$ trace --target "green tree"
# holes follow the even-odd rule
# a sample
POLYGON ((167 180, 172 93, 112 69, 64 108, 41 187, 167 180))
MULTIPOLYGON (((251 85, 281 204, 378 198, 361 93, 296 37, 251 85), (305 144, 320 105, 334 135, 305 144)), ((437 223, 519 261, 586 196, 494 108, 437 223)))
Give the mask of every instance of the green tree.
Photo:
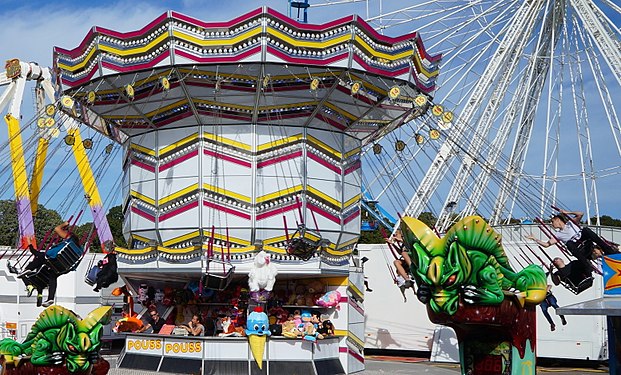
MULTIPOLYGON (((600 221, 601 225, 605 226, 620 227, 621 227, 621 220, 617 219, 615 219, 607 215, 604 215, 600 217, 600 221)), ((591 223, 596 223, 596 217, 591 218, 591 223)))
POLYGON ((385 243, 385 240, 380 229, 378 227, 378 229, 371 231, 361 231, 360 239, 359 239, 358 243, 365 244, 378 244, 385 243))
POLYGON ((114 241, 117 246, 126 247, 127 245, 126 241, 123 235, 123 227, 124 217, 121 204, 110 209, 106 217, 110 226, 111 231, 114 241))
MULTIPOLYGON (((5 246, 16 246, 19 240, 18 221, 16 205, 15 201, 11 200, 0 200, 0 245, 5 246)), ((39 204, 34 221, 35 236, 39 245, 47 233, 53 230, 53 228, 62 222, 60 215, 54 210, 48 209, 39 204)))
POLYGON ((433 228, 435 226, 437 219, 433 213, 429 212, 423 212, 419 215, 418 220, 419 220, 426 224, 429 228, 433 228))

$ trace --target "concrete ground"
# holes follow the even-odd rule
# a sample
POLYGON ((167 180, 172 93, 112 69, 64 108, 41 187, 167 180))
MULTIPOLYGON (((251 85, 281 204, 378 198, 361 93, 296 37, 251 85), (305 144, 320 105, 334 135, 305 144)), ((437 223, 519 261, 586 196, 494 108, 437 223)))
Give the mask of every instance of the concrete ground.
MULTIPOLYGON (((358 374, 361 375, 406 375, 414 374, 437 375, 454 375, 459 374, 459 365, 455 364, 439 363, 431 363, 424 358, 402 357, 378 356, 368 356, 365 360, 366 366, 366 370, 358 374)), ((566 362, 564 365, 556 364, 551 364, 544 366, 538 366, 537 370, 537 374, 572 375, 597 374, 608 374, 608 368, 604 366, 591 363, 577 365, 586 367, 570 367, 566 362)), ((149 375, 153 372, 147 371, 120 369, 115 369, 117 355, 104 355, 111 365, 110 375, 149 375)), ((158 374, 167 375, 164 372, 158 374)))

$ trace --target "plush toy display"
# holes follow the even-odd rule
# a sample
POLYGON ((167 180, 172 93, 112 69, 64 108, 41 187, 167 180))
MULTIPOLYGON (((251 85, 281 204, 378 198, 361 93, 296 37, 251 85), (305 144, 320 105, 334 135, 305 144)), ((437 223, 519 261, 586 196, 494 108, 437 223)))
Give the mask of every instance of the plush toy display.
POLYGON ((337 310, 341 309, 340 308, 339 304, 340 304, 341 295, 339 291, 335 290, 326 293, 320 298, 316 301, 317 306, 326 307, 336 307, 337 310))

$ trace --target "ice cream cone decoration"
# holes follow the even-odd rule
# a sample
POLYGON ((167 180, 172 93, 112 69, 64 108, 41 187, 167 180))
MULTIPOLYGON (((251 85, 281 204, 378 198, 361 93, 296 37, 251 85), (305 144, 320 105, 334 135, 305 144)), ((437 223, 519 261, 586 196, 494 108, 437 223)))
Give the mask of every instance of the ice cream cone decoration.
POLYGON ((248 337, 250 348, 253 356, 259 368, 262 369, 263 361, 263 357, 265 349, 266 337, 271 335, 269 328, 269 320, 267 315, 261 307, 256 307, 254 311, 250 313, 247 319, 247 328, 245 332, 248 337))

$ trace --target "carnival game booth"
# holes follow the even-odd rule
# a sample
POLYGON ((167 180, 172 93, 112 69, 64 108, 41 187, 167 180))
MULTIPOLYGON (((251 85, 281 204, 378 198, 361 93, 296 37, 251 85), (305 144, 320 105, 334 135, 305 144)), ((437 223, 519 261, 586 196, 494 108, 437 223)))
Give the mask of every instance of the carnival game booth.
MULTIPOLYGON (((67 97, 66 113, 124 145, 123 188, 124 229, 130 248, 119 249, 119 273, 136 298, 146 291, 146 301, 154 300, 158 289, 191 290, 201 303, 210 303, 203 293, 225 294, 247 283, 256 254, 263 250, 278 269, 277 284, 256 291, 255 303, 269 310, 281 289, 287 301, 304 280, 323 279, 324 293, 337 289, 341 293, 339 312, 318 311, 330 318, 341 335, 313 344, 312 356, 305 352, 306 362, 313 358, 314 372, 335 373, 316 364, 316 360, 337 347, 342 372, 351 373, 363 370, 363 340, 362 277, 351 256, 360 232, 361 150, 403 124, 428 113, 440 59, 427 53, 417 32, 393 38, 380 35, 356 15, 318 25, 300 24, 269 8, 261 8, 227 22, 206 22, 170 10, 139 30, 123 33, 95 26, 78 47, 70 50, 56 47, 53 52, 58 81, 67 97)), ((213 352, 225 358, 216 344, 241 340, 217 341, 211 338, 201 342, 203 364, 213 352)), ((266 352, 266 362, 274 364, 291 352, 274 347, 266 352)), ((138 362, 128 344, 121 366, 139 367, 138 362)), ((252 314, 250 302, 245 313, 252 314)))

